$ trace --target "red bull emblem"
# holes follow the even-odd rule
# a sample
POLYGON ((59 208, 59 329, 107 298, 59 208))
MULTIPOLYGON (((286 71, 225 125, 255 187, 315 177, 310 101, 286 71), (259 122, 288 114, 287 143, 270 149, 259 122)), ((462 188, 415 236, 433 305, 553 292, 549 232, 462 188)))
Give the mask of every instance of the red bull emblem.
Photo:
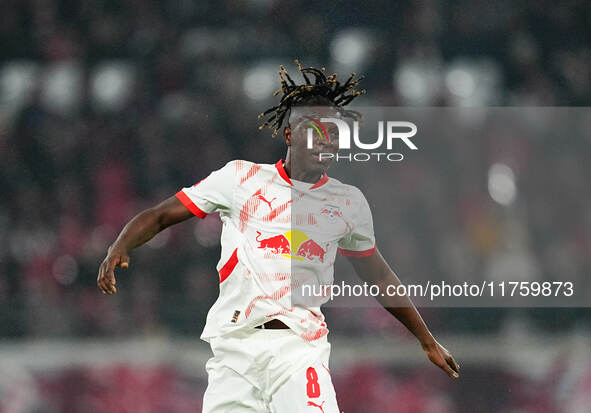
POLYGON ((339 207, 338 206, 328 205, 324 205, 321 210, 320 213, 328 218, 331 222, 336 220, 338 218, 342 217, 342 213, 339 207))
POLYGON ((302 260, 307 259, 313 261, 323 262, 326 250, 304 232, 299 230, 295 230, 267 238, 260 239, 261 232, 257 231, 257 235, 256 240, 259 244, 258 248, 267 250, 275 254, 280 254, 286 257, 298 260, 302 260))

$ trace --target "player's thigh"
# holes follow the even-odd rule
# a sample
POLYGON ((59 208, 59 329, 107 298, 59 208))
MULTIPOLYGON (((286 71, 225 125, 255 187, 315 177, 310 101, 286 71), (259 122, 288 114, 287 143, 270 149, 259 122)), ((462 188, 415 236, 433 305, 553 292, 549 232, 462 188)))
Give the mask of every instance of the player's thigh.
POLYGON ((242 376, 233 370, 225 366, 217 364, 213 359, 207 363, 208 379, 208 385, 204 395, 202 413, 260 413, 265 411, 265 407, 260 396, 259 390, 242 376))
POLYGON ((274 393, 271 401, 272 413, 339 413, 334 387, 331 380, 330 373, 325 363, 319 361, 304 367, 298 371, 274 393))

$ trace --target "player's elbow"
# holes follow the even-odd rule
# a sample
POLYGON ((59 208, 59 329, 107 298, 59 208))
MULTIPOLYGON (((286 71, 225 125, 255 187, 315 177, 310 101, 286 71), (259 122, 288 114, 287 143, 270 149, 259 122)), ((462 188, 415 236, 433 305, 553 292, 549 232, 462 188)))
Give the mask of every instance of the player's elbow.
POLYGON ((159 232, 171 225, 171 218, 166 210, 165 210, 155 208, 151 210, 152 221, 156 227, 158 232, 159 232))
POLYGON ((137 215, 134 219, 141 227, 150 231, 151 232, 158 232, 165 228, 166 218, 164 212, 159 210, 155 207, 144 210, 137 215))
POLYGON ((160 231, 170 226, 188 219, 194 216, 192 212, 182 203, 179 200, 176 196, 172 196, 165 200, 153 208, 152 209, 160 229, 160 231))

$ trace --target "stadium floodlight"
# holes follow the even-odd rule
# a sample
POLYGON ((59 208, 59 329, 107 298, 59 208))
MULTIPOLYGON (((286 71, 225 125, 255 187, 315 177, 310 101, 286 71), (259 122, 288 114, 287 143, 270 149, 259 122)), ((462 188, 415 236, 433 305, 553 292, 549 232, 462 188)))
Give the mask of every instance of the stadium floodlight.
POLYGON ((123 61, 114 61, 112 62, 104 63, 100 65, 93 71, 91 79, 91 95, 93 104, 98 110, 117 111, 122 109, 131 97, 134 81, 134 72, 131 65, 123 61))
POLYGON ((271 94, 273 93, 276 87, 276 76, 279 64, 265 63, 261 63, 253 67, 246 70, 243 79, 243 90, 247 97, 252 100, 261 100, 268 99, 271 94))
POLYGON ((63 60, 52 64, 45 69, 42 82, 41 91, 41 102, 48 110, 65 115, 71 114, 79 108, 83 93, 83 73, 81 65, 77 60, 63 60))
POLYGON ((404 61, 394 72, 393 80, 395 89, 405 104, 423 106, 433 104, 436 97, 439 92, 441 80, 441 75, 439 65, 432 62, 424 62, 404 61))
POLYGON ((366 30, 356 28, 344 30, 337 33, 331 43, 330 48, 331 57, 335 60, 335 62, 346 67, 354 67, 360 70, 363 66, 367 64, 372 55, 374 40, 372 35, 366 30))
POLYGON ((499 204, 505 206, 509 206, 515 201, 517 194, 517 187, 515 181, 515 175, 512 169, 505 164, 499 163, 495 163, 490 168, 488 174, 488 190, 492 199, 499 204))
POLYGON ((31 61, 22 60, 8 61, 0 70, 0 105, 3 110, 10 110, 15 111, 28 102, 36 86, 39 70, 39 65, 31 61))
POLYGON ((469 70, 461 68, 454 68, 447 73, 445 81, 447 87, 450 92, 457 97, 466 99, 471 97, 474 93, 476 86, 476 80, 473 72, 469 70))
POLYGON ((486 59, 477 59, 479 60, 461 58, 453 62, 447 67, 444 79, 445 88, 448 93, 448 97, 451 104, 458 106, 488 106, 498 104, 499 95, 500 71, 496 64, 490 60, 486 59))

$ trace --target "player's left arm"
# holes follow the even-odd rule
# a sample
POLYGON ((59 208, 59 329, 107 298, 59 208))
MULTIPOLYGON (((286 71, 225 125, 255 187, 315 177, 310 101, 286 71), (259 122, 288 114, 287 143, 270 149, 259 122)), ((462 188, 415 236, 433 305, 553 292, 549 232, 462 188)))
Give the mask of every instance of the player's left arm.
POLYGON ((388 296, 387 290, 390 285, 398 286, 402 283, 384 259, 377 248, 374 253, 368 256, 347 256, 359 277, 363 280, 379 287, 380 292, 376 298, 382 306, 403 324, 419 341, 429 360, 444 370, 450 377, 459 378, 459 366, 447 349, 436 341, 414 305, 408 296, 388 296))

